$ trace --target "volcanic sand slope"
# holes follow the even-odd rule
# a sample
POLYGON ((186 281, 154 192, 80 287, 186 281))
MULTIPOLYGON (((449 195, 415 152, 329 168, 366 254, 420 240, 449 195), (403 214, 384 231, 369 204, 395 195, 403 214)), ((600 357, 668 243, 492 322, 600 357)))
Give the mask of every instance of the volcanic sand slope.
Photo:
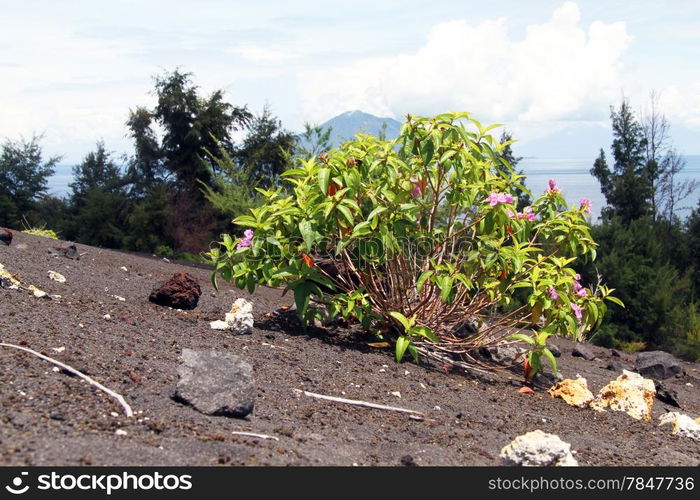
MULTIPOLYGON (((301 329, 291 313, 274 316, 267 314, 293 302, 278 290, 260 288, 252 297, 224 282, 218 292, 211 287, 209 270, 80 245, 81 261, 48 255, 47 249, 62 243, 17 232, 11 246, 0 245, 0 262, 23 282, 63 297, 53 300, 37 298, 26 292, 0 289, 0 338, 5 342, 25 345, 81 370, 125 397, 137 415, 129 420, 114 401, 79 379, 54 370, 50 363, 14 349, 0 348, 0 463, 7 465, 364 465, 498 465, 500 449, 520 434, 540 428, 571 444, 580 465, 700 465, 700 443, 657 427, 659 415, 674 409, 656 400, 653 423, 639 422, 622 413, 575 408, 549 396, 543 388, 532 394, 520 394, 521 372, 502 371, 478 376, 457 372, 446 373, 438 366, 394 363, 391 350, 367 346, 376 339, 353 328, 301 329), (240 355, 253 366, 257 393, 254 411, 245 420, 207 416, 172 399, 177 379, 177 368, 182 348, 219 350, 240 355), (147 302, 148 293, 158 284, 180 270, 193 274, 203 289, 197 309, 185 313, 147 302), (211 330, 208 322, 222 318, 238 296, 253 300, 256 323, 252 335, 234 336, 228 332, 211 330), (295 389, 407 408, 425 413, 424 421, 412 420, 408 414, 344 405, 297 395, 295 389), (234 435, 232 430, 274 435, 278 440, 234 435), (64 284, 48 279, 49 269, 67 277, 64 284)), ((591 361, 571 357, 572 342, 559 339, 554 341, 561 349, 560 367, 565 377, 584 376, 594 393, 620 373, 605 368, 610 361, 632 370, 633 356, 614 357, 609 349, 591 347, 599 359, 591 361)), ((683 363, 685 374, 664 383, 679 393, 685 413, 695 418, 700 414, 698 365, 683 363)))

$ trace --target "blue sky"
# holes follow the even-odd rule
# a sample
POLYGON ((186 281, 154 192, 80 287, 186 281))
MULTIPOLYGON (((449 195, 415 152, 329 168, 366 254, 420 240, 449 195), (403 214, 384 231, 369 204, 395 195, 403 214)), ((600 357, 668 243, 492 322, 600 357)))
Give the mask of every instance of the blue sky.
POLYGON ((643 107, 652 88, 660 92, 662 108, 680 137, 678 145, 682 152, 700 154, 700 77, 700 1, 500 1, 495 3, 464 1, 355 1, 351 2, 291 1, 42 1, 2 2, 0 6, 0 137, 30 136, 35 132, 45 134, 43 143, 47 153, 64 155, 64 163, 78 162, 100 138, 116 153, 131 150, 124 126, 130 107, 152 104, 152 76, 177 67, 195 74, 195 81, 206 92, 225 88, 229 102, 248 105, 256 113, 267 103, 288 129, 299 130, 305 121, 321 122, 346 110, 357 109, 399 119, 407 113, 433 114, 448 110, 468 110, 483 122, 504 122, 522 142, 546 149, 547 139, 567 131, 606 129, 610 104, 618 102, 624 91, 636 109, 643 107))

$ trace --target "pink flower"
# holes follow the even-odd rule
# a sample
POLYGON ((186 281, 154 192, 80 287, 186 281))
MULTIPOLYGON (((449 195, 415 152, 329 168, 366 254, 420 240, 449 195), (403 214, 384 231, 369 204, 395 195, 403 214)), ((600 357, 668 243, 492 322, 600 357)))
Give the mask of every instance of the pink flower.
POLYGON ((592 201, 590 199, 584 198, 579 199, 581 211, 582 209, 585 214, 590 214, 591 212, 592 201))
POLYGON ((581 297, 586 297, 587 295, 587 290, 579 285, 580 288, 576 291, 576 296, 581 297))
POLYGON ((251 246, 253 237, 254 237, 254 233, 252 230, 248 229, 244 231, 244 236, 242 240, 237 244, 236 248, 239 249, 249 247, 251 246))
POLYGON ((583 288, 578 281, 574 281, 573 288, 575 292, 578 292, 583 288))
POLYGON ((548 184, 548 189, 545 190, 545 193, 551 193, 556 194, 561 192, 559 188, 557 187, 556 182, 554 179, 549 179, 548 184))
POLYGON ((508 217, 511 218, 520 218, 520 214, 514 213, 512 210, 508 209, 507 212, 508 217))
POLYGON ((536 217, 536 215, 533 211, 532 207, 528 206, 523 209, 522 217, 520 218, 524 218, 530 221, 534 221, 536 217))
POLYGON ((578 305, 573 302, 571 302, 570 305, 575 314, 576 318, 580 321, 582 318, 582 311, 580 307, 578 305))
POLYGON ((558 295, 558 294, 554 288, 549 288, 547 291, 549 295, 552 300, 557 300, 559 296, 558 295))
POLYGON ((511 203, 515 200, 512 195, 508 193, 499 193, 493 192, 484 200, 489 202, 492 207, 500 203, 511 203))
POLYGON ((414 187, 412 192, 412 196, 415 198, 419 197, 422 193, 420 185, 418 182, 414 182, 414 187))

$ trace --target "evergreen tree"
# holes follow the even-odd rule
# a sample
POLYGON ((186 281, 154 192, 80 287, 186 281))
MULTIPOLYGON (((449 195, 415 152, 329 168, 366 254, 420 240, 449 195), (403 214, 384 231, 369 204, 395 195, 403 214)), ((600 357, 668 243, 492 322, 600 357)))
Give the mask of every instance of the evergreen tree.
POLYGON ((236 150, 235 157, 240 169, 244 172, 249 172, 251 182, 262 188, 268 188, 278 184, 279 177, 289 166, 291 159, 291 155, 296 145, 295 135, 283 128, 280 120, 273 116, 269 108, 265 107, 262 113, 254 118, 248 126, 248 133, 241 146, 236 150))
POLYGON ((604 212, 608 216, 619 216, 624 224, 628 224, 633 220, 652 214, 652 200, 653 194, 650 186, 645 158, 645 150, 647 143, 641 126, 637 121, 627 100, 623 99, 619 109, 611 108, 611 115, 613 134, 612 151, 614 162, 612 172, 608 166, 602 151, 591 172, 598 180, 610 209, 604 212))
MULTIPOLYGON (((513 152, 511 145, 512 135, 509 131, 503 131, 500 138, 500 143, 502 144, 507 143, 500 156, 513 170, 517 170, 517 165, 522 159, 522 157, 516 157, 513 152)), ((529 192, 520 188, 516 188, 515 191, 518 201, 516 209, 521 210, 525 207, 530 205, 532 201, 529 192)), ((524 175, 522 170, 516 172, 520 175, 524 175)), ((524 183, 524 176, 523 179, 523 187, 524 183)))
POLYGON ((47 193, 48 178, 54 173, 54 169, 61 157, 52 157, 44 160, 40 144, 41 136, 34 135, 30 140, 21 139, 17 141, 7 140, 1 145, 0 162, 0 215, 0 225, 20 228, 24 219, 31 225, 37 226, 42 224, 37 214, 37 204, 47 193))
POLYGON ((307 159, 328 151, 332 148, 330 138, 332 131, 332 125, 325 128, 319 125, 311 125, 308 122, 304 124, 304 132, 296 138, 296 145, 294 155, 296 157, 307 159))
POLYGON ((73 168, 74 181, 70 184, 71 192, 69 203, 72 216, 67 237, 86 244, 116 248, 122 248, 125 232, 125 220, 128 203, 126 183, 121 171, 106 150, 103 142, 98 142, 95 151, 88 153, 82 163, 73 168))

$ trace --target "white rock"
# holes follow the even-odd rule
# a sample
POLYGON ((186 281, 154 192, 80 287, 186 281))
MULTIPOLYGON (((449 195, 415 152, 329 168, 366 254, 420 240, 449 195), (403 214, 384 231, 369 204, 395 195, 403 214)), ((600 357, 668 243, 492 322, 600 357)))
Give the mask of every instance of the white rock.
POLYGON ((571 445, 561 440, 557 435, 549 434, 538 429, 517 437, 502 449, 500 455, 502 465, 511 466, 578 466, 578 463, 571 453, 571 445))
POLYGON ((210 326, 212 329, 219 330, 226 330, 230 328, 229 324, 225 321, 219 320, 215 320, 217 321, 210 322, 210 326))
POLYGON ((126 436, 128 434, 127 431, 126 431, 122 429, 117 429, 115 432, 116 435, 121 436, 126 436))
POLYGON ((57 353, 63 353, 61 352, 65 351, 65 347, 63 346, 55 348, 53 348, 51 349, 57 353))
POLYGON ((700 442, 700 423, 688 416, 677 412, 671 412, 663 415, 659 418, 659 426, 670 425, 672 426, 672 434, 677 434, 682 436, 691 438, 700 442))
POLYGON ((128 272, 128 270, 125 266, 121 266, 120 269, 125 272, 128 272))
POLYGON ((225 321, 218 320, 210 323, 211 329, 224 330, 232 330, 236 334, 247 334, 252 332, 254 322, 253 313, 253 304, 245 299, 239 298, 234 302, 230 311, 225 314, 225 321))
POLYGON ((113 297, 120 301, 125 301, 127 300, 123 297, 117 295, 113 295, 113 297))
POLYGON ((39 289, 36 289, 36 287, 33 291, 33 295, 38 298, 43 298, 47 296, 48 294, 45 292, 39 289))
POLYGON ((112 319, 111 318, 110 314, 105 314, 103 317, 103 319, 108 320, 112 319))
POLYGON ((49 278, 60 283, 65 283, 66 281, 66 277, 61 274, 57 272, 49 270, 47 274, 49 278))

